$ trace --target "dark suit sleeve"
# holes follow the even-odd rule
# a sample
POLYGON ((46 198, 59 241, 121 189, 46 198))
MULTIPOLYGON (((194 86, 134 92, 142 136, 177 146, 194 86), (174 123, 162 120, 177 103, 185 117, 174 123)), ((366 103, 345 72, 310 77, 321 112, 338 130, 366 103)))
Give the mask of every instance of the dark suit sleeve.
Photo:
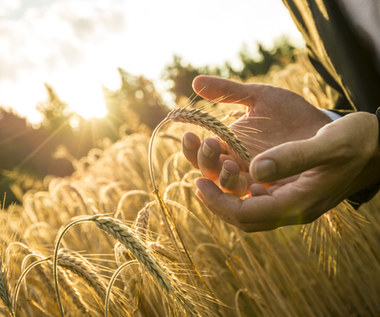
MULTIPOLYGON (((377 193, 380 189, 380 183, 378 183, 355 194, 349 197, 348 197, 347 201, 356 209, 360 207, 360 205, 372 199, 377 193)), ((377 120, 378 118, 379 129, 378 144, 380 149, 380 107, 378 107, 376 112, 377 120)))
MULTIPOLYGON (((327 84, 339 93, 339 97, 331 111, 344 115, 357 111, 366 111, 374 114, 376 110, 380 105, 380 72, 375 66, 375 53, 372 47, 364 40, 346 14, 341 8, 337 0, 283 0, 302 35, 305 40, 310 61, 316 70, 327 84)), ((349 202, 357 209, 361 204, 370 200, 380 189, 380 183, 357 193, 348 198, 349 202)))

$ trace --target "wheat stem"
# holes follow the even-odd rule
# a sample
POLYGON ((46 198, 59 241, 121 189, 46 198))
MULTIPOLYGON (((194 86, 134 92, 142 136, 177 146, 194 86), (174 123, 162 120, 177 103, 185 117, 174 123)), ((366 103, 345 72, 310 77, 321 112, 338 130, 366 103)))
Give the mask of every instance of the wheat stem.
POLYGON ((23 280, 28 273, 36 266, 51 259, 51 256, 44 258, 36 261, 32 263, 23 271, 16 284, 13 298, 12 303, 12 309, 15 314, 16 309, 16 305, 20 288, 23 281, 23 280))
POLYGON ((108 317, 109 303, 109 299, 111 294, 111 290, 116 279, 119 273, 126 267, 130 265, 138 262, 137 260, 133 260, 122 264, 113 274, 110 280, 109 284, 107 288, 105 300, 105 317, 108 317))
POLYGON ((158 261, 149 253, 140 239, 133 233, 131 229, 118 220, 110 217, 101 217, 93 220, 98 227, 104 231, 109 233, 126 247, 127 247, 135 258, 145 267, 164 290, 169 295, 174 297, 189 314, 193 315, 198 315, 197 311, 189 299, 182 294, 172 282, 158 261))
POLYGON ((106 291, 106 286, 103 281, 97 273, 91 263, 84 258, 78 254, 73 255, 73 251, 69 251, 65 249, 61 249, 58 255, 58 264, 63 267, 69 270, 81 278, 89 284, 93 288, 100 298, 104 298, 106 291))
POLYGON ((6 276, 5 270, 3 270, 3 267, 1 257, 0 260, 0 297, 8 309, 12 317, 14 316, 14 309, 11 303, 10 291, 9 290, 7 281, 6 276))
POLYGON ((94 215, 94 216, 83 218, 78 219, 71 222, 66 226, 62 229, 62 231, 58 236, 57 240, 55 244, 53 259, 53 272, 55 287, 57 300, 60 312, 61 317, 64 317, 64 313, 60 297, 59 289, 57 272, 58 250, 61 241, 68 230, 75 225, 81 223, 91 221, 96 218, 100 216, 101 215, 94 215))

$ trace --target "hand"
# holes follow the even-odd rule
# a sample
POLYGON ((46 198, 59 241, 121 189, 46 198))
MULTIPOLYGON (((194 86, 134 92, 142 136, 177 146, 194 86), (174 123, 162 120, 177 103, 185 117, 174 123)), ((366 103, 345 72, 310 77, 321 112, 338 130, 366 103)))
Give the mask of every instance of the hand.
MULTIPOLYGON (((262 133, 254 136, 267 141, 272 145, 277 145, 255 157, 249 167, 249 174, 233 160, 223 162, 224 158, 233 158, 229 152, 214 139, 206 139, 201 146, 199 139, 193 133, 184 136, 184 153, 195 166, 199 166, 202 172, 215 180, 215 176, 219 174, 221 189, 208 179, 202 178, 197 180, 198 194, 210 210, 228 222, 246 231, 258 231, 274 229, 279 226, 302 223, 306 223, 312 221, 350 195, 380 181, 380 156, 378 148, 378 124, 375 116, 367 113, 357 113, 346 116, 329 124, 323 113, 313 107, 297 95, 282 89, 255 84, 243 85, 220 79, 199 76, 194 82, 194 90, 207 98, 212 99, 227 95, 225 102, 233 102, 241 99, 248 108, 247 116, 267 116, 271 118, 261 129, 262 133), (249 187, 251 197, 243 199, 221 190, 227 183, 228 191, 236 194, 243 187, 249 187), (275 130, 287 131, 287 135, 283 136, 275 130), (271 182, 267 188, 262 185, 263 182, 271 182), (299 114, 304 120, 297 120, 299 114), (298 123, 294 125, 293 116, 298 123), (203 155, 211 152, 212 156, 203 155), (268 124, 273 120, 273 125, 268 124)), ((255 156, 260 150, 249 148, 255 156)), ((257 119, 254 126, 261 121, 257 119)))
MULTIPOLYGON (((326 115, 307 102, 300 96, 287 90, 266 85, 258 84, 242 84, 220 78, 205 76, 200 76, 194 79, 193 86, 195 92, 207 99, 230 103, 244 104, 247 108, 246 114, 233 123, 230 127, 249 150, 253 157, 265 150, 277 145, 290 141, 304 139, 311 137, 323 126, 331 121, 326 115)), ((231 152, 227 146, 215 138, 208 138, 202 143, 195 134, 187 133, 183 139, 183 152, 188 159, 195 167, 200 169, 203 175, 214 181, 220 180, 220 184, 223 191, 232 193, 240 197, 249 193, 249 187, 254 182, 249 173, 249 163, 243 161, 231 152)), ((280 185, 283 181, 272 184, 272 190, 274 185, 280 185)))

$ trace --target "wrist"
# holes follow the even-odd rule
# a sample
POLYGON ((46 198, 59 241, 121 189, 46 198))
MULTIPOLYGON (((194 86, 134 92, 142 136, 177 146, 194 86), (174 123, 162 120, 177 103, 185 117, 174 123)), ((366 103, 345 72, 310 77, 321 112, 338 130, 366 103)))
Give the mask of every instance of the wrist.
MULTIPOLYGON (((378 108, 376 115, 370 115, 373 122, 373 129, 375 133, 371 134, 375 139, 375 145, 372 154, 369 158, 367 163, 360 176, 356 181, 356 185, 357 190, 353 194, 348 197, 348 201, 354 206, 352 207, 358 208, 361 204, 366 202, 372 199, 380 189, 380 108, 378 108)), ((372 125, 368 122, 370 127, 372 125)))
POLYGON ((378 139, 379 151, 380 149, 380 107, 378 107, 376 112, 376 116, 378 121, 378 139))

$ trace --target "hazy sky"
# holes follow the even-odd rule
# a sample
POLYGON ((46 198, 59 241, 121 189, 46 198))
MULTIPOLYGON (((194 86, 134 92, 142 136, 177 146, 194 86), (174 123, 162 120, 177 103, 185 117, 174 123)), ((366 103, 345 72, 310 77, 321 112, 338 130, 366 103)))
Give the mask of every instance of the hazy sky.
POLYGON ((35 109, 37 103, 46 99, 43 82, 53 86, 61 98, 69 104, 71 108, 85 117, 100 116, 105 112, 101 87, 101 83, 113 89, 119 86, 118 66, 136 75, 142 74, 153 80, 157 81, 164 66, 172 60, 173 53, 183 56, 185 60, 197 66, 206 65, 219 65, 228 60, 233 62, 244 42, 253 48, 256 40, 270 46, 274 38, 286 33, 300 42, 300 37, 288 13, 281 0, 194 0, 190 1, 158 0, 0 0, 0 105, 13 108, 33 121, 39 121, 39 116, 35 109))

